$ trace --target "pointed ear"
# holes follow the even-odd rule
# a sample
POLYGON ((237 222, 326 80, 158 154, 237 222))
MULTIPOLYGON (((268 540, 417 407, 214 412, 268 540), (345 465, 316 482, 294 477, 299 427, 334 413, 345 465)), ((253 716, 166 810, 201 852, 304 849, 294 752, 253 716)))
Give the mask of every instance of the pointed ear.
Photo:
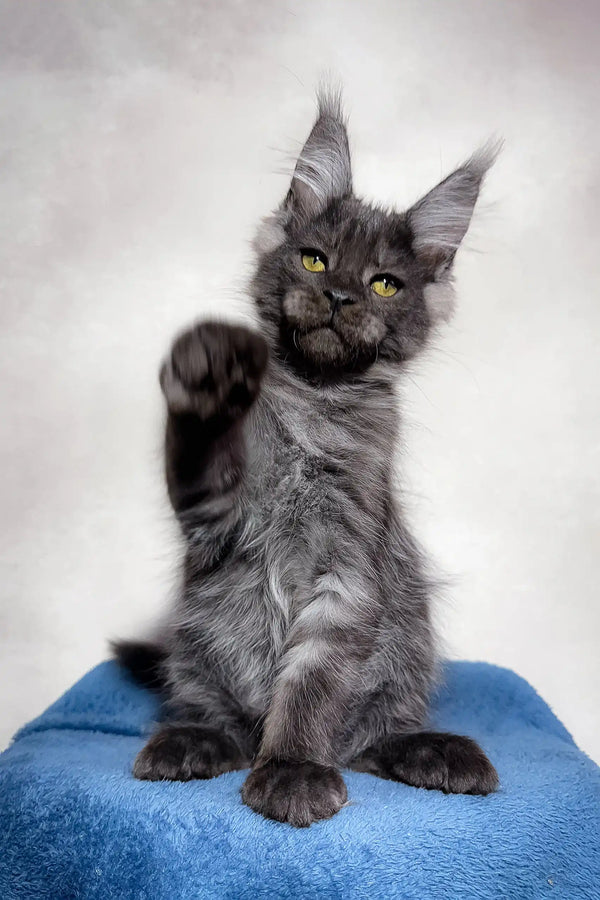
POLYGON ((478 151, 466 162, 414 205, 407 213, 407 219, 413 235, 413 250, 433 279, 438 280, 450 269, 456 252, 468 229, 484 176, 495 160, 501 148, 501 143, 497 141, 486 145, 478 151))
POLYGON ((331 92, 321 92, 318 96, 319 108, 318 117, 297 161, 289 192, 284 204, 287 209, 302 215, 313 216, 318 214, 334 199, 344 197, 352 192, 351 164, 347 133, 341 106, 341 96, 331 92))

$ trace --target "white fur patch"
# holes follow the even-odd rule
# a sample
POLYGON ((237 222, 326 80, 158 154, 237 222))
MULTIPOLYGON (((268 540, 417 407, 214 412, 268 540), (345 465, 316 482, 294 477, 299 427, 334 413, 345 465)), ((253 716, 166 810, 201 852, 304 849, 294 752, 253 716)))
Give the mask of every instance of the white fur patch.
POLYGON ((298 617, 295 623, 297 627, 310 630, 317 633, 321 630, 326 631, 328 627, 347 625, 351 617, 348 611, 341 602, 338 594, 328 592, 315 599, 308 604, 298 617))
POLYGON ((281 674, 281 679, 284 681, 295 680, 301 677, 306 670, 321 664, 323 658, 327 656, 331 648, 327 641, 316 638, 309 638, 298 645, 290 649, 285 656, 285 666, 281 674))
POLYGON ((427 309, 433 323, 442 322, 447 322, 452 316, 455 306, 455 293, 453 283, 451 279, 447 279, 438 282, 434 282, 427 285, 424 290, 424 297, 427 309))
POLYGON ((306 305, 306 294, 303 289, 289 290, 283 301, 283 309, 287 317, 292 321, 297 323, 301 321, 306 305))
POLYGON ((330 626, 346 626, 360 616, 364 602, 364 594, 361 583, 345 585, 338 574, 331 572, 318 577, 314 587, 314 597, 300 613, 295 622, 295 627, 302 631, 308 630, 318 634, 322 631, 326 632, 330 626))
POLYGON ((285 242, 285 232, 281 213, 275 213, 263 218, 260 223, 253 241, 253 247, 257 253, 262 254, 273 252, 285 242))

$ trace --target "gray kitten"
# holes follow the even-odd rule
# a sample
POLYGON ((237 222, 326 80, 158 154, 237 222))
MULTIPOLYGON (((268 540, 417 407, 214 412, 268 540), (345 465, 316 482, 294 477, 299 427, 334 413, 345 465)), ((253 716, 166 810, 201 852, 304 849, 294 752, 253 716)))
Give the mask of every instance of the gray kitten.
POLYGON ((230 770, 252 767, 242 789, 243 802, 264 816, 301 827, 335 814, 348 799, 341 766, 418 786, 450 792, 486 794, 497 787, 497 773, 480 748, 467 737, 423 731, 437 666, 429 607, 430 588, 422 556, 409 532, 393 488, 393 457, 399 417, 392 383, 405 364, 423 348, 434 325, 452 311, 452 262, 469 224, 483 178, 495 155, 481 150, 405 213, 387 212, 353 196, 348 140, 338 98, 322 96, 317 121, 298 160, 289 191, 281 207, 262 223, 256 243, 258 263, 251 289, 261 321, 261 335, 241 327, 202 321, 177 338, 160 374, 167 407, 166 470, 169 495, 187 543, 181 590, 160 647, 127 642, 116 645, 118 659, 148 684, 162 687, 167 717, 134 761, 134 776, 149 780, 208 778, 230 770))

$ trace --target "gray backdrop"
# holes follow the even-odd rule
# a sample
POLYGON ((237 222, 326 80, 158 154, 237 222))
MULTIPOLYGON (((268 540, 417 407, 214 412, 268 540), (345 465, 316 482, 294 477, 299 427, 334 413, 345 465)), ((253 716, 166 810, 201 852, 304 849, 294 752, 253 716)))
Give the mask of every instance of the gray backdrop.
POLYGON ((135 2, 131 0, 18 0, 0 3, 1 224, 1 556, 0 742, 106 654, 106 637, 133 634, 159 611, 173 586, 177 543, 160 481, 161 407, 155 371, 173 332, 199 314, 244 317, 243 285, 250 261, 249 243, 256 218, 277 203, 286 189, 285 170, 312 122, 314 85, 327 70, 344 84, 351 126, 357 189, 375 200, 408 205, 493 132, 506 137, 506 150, 492 174, 457 268, 460 304, 454 322, 404 381, 406 451, 399 465, 416 527, 450 581, 438 613, 449 654, 509 665, 534 683, 588 752, 600 760, 599 701, 599 380, 599 11, 596 3, 369 0, 365 2, 135 2))

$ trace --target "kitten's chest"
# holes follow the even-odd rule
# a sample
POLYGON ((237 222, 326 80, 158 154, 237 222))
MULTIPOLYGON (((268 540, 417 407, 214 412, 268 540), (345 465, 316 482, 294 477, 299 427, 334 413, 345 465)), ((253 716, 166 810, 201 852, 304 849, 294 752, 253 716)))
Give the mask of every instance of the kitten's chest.
POLYGON ((313 421, 309 430, 292 432, 280 430, 273 435, 263 437, 260 445, 251 455, 248 482, 248 509, 250 542, 262 572, 264 608, 274 611, 270 621, 284 622, 284 631, 311 600, 311 589, 317 574, 342 555, 335 551, 347 548, 359 535, 363 550, 384 540, 384 522, 389 499, 385 461, 374 451, 366 452, 360 446, 351 446, 351 437, 340 430, 325 429, 318 431, 313 421))
POLYGON ((342 541, 345 527, 360 528, 362 518, 366 538, 376 520, 383 520, 389 495, 389 471, 391 454, 385 442, 383 446, 377 430, 361 427, 351 415, 332 415, 317 407, 300 403, 278 410, 279 416, 257 415, 250 432, 247 485, 249 510, 269 539, 265 550, 269 559, 285 551, 289 557, 300 557, 302 565, 315 548, 324 530, 334 529, 342 541))

